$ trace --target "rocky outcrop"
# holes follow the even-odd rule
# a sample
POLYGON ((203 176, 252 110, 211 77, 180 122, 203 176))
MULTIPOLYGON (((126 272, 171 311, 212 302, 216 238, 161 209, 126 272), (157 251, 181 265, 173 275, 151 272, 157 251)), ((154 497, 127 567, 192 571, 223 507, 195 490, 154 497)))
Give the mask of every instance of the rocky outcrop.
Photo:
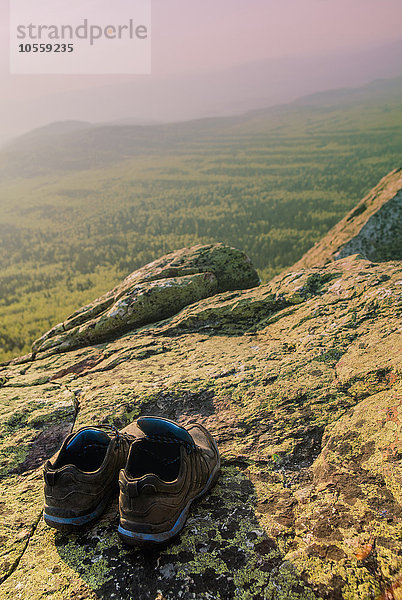
MULTIPOLYGON (((399 327, 402 267, 400 262, 374 263, 354 254, 320 267, 295 270, 254 289, 228 291, 200 299, 170 313, 169 317, 136 328, 98 343, 47 356, 41 351, 29 362, 14 361, 0 369, 1 479, 0 496, 0 597, 5 600, 73 599, 172 600, 356 600, 400 598, 402 559, 401 459, 402 415, 399 327), (42 523, 42 462, 55 451, 66 432, 86 424, 112 423, 121 428, 144 414, 163 415, 184 424, 196 418, 216 436, 223 459, 222 474, 212 492, 195 504, 182 534, 168 546, 152 550, 125 547, 117 538, 118 508, 116 499, 96 525, 73 535, 53 531, 42 523)), ((176 259, 171 255, 145 268, 148 282, 163 280, 158 269, 176 259)), ((194 275, 170 273, 164 279, 194 275)), ((116 290, 106 297, 118 302, 116 290)), ((220 280, 219 268, 213 275, 220 280)))
POLYGON ((292 269, 297 269, 315 266, 322 266, 328 262, 341 259, 354 254, 359 254, 372 261, 402 260, 402 237, 401 233, 402 215, 402 169, 396 169, 388 175, 353 209, 296 263, 292 269))
POLYGON ((136 328, 142 325, 158 321, 174 314, 187 305, 220 292, 237 289, 245 289, 258 285, 259 278, 249 259, 243 252, 220 244, 181 249, 161 258, 130 274, 120 285, 88 305, 80 309, 35 341, 32 348, 34 354, 40 353, 48 355, 87 345, 101 342, 125 331, 136 328))

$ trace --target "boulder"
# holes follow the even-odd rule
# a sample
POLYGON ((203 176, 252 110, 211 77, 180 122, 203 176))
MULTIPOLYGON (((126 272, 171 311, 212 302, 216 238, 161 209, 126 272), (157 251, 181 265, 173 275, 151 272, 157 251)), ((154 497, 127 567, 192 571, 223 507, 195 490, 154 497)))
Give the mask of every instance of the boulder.
POLYGON ((159 321, 176 313, 189 304, 222 291, 249 288, 259 284, 259 278, 249 259, 243 252, 221 244, 216 244, 182 249, 167 255, 130 274, 123 282, 90 304, 79 309, 61 323, 57 325, 34 342, 32 348, 33 354, 42 353, 48 355, 100 342, 145 324, 159 321))

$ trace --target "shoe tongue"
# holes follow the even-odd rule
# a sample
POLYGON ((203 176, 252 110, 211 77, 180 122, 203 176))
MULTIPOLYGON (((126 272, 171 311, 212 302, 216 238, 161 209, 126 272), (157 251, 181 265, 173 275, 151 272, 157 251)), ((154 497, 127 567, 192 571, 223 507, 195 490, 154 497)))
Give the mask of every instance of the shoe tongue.
POLYGON ((177 439, 193 447, 194 445, 194 441, 186 429, 166 419, 155 417, 140 417, 137 421, 138 426, 148 437, 152 438, 152 436, 164 436, 177 439))

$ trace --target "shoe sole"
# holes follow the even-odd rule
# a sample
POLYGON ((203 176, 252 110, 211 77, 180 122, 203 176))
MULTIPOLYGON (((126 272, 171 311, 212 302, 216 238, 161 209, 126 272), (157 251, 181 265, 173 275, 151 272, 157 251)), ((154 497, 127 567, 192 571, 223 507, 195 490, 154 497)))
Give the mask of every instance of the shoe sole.
POLYGON ((105 497, 97 506, 94 511, 85 515, 70 518, 51 515, 46 512, 46 505, 45 505, 43 517, 46 524, 49 526, 62 531, 73 531, 86 525, 98 519, 104 511, 107 505, 113 496, 115 492, 105 497))
POLYGON ((129 545, 154 544, 160 544, 168 541, 177 535, 183 528, 187 519, 192 502, 196 500, 206 493, 216 482, 218 478, 220 470, 220 462, 219 460, 215 468, 212 472, 204 488, 193 498, 189 501, 180 514, 172 528, 168 531, 154 534, 143 533, 133 531, 123 528, 120 523, 118 527, 118 534, 125 543, 129 545))

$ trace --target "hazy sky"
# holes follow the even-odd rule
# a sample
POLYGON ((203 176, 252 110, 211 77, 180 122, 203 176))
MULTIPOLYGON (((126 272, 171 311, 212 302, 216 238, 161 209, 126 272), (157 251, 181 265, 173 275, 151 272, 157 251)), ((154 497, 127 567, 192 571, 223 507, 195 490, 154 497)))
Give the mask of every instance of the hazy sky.
POLYGON ((357 47, 400 37, 402 22, 402 2, 398 0, 159 0, 153 0, 153 12, 154 66, 156 71, 162 70, 171 72, 220 66, 264 58, 331 51, 335 49, 357 47), (172 36, 169 32, 170 27, 174 31, 175 24, 177 33, 172 36))
MULTIPOLYGON (((402 0, 152 0, 152 53, 153 73, 157 75, 210 70, 260 59, 283 56, 323 53, 377 44, 401 37, 402 15, 402 0)), ((8 76, 8 0, 0 0, 1 46, 1 75, 2 91, 12 96, 21 85, 27 93, 40 93, 47 87, 76 85, 81 86, 88 77, 26 76, 8 76)), ((104 83, 108 76, 88 78, 104 83)), ((118 77, 112 76, 112 81, 118 77)))
MULTIPOLYGON (((152 0, 152 76, 143 76, 153 78, 178 74, 204 72, 266 58, 318 55, 375 46, 401 38, 402 0, 152 0)), ((0 108, 3 118, 16 101, 25 101, 58 92, 132 81, 136 76, 12 75, 8 74, 8 0, 0 0, 0 108)))

